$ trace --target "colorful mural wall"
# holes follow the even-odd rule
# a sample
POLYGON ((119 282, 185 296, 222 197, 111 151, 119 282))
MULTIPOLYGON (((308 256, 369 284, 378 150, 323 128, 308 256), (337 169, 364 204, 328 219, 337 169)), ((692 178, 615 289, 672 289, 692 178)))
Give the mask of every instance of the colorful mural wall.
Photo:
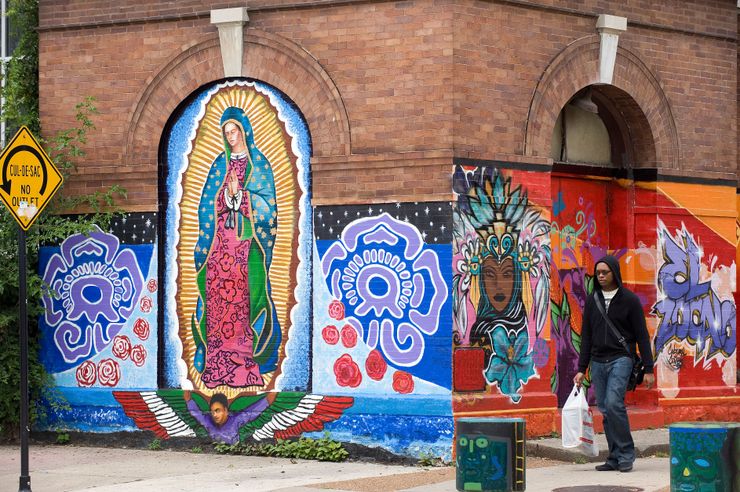
MULTIPOLYGON (((182 349, 179 357, 187 371, 177 367, 169 376, 185 388, 224 393, 231 397, 243 390, 269 390, 281 387, 277 381, 284 372, 291 373, 286 348, 294 331, 305 330, 310 297, 304 285, 309 273, 310 257, 300 255, 299 240, 310 237, 310 218, 308 214, 307 173, 310 145, 305 127, 285 127, 279 117, 280 105, 288 105, 274 89, 255 83, 222 83, 203 91, 175 119, 169 143, 167 192, 169 199, 166 217, 167 237, 165 242, 166 278, 172 293, 165 307, 169 333, 177 332, 182 349), (294 139, 299 150, 295 155, 291 148, 294 139), (297 328, 293 315, 305 323, 297 328)), ((297 122, 302 122, 297 114, 290 114, 297 122)))
POLYGON ((166 133, 166 171, 161 184, 164 214, 161 224, 147 222, 147 226, 165 232, 160 242, 152 239, 142 253, 135 247, 120 248, 116 236, 99 231, 90 236, 73 235, 62 244, 60 252, 41 259, 52 292, 47 298, 45 363, 63 385, 116 389, 72 396, 71 413, 95 412, 109 416, 107 426, 101 421, 83 425, 64 415, 56 419, 57 424, 100 431, 146 429, 165 439, 174 436, 205 436, 229 443, 247 439, 286 438, 320 430, 354 403, 351 396, 327 396, 308 393, 310 374, 312 223, 309 189, 310 136, 300 113, 278 90, 258 82, 235 81, 203 87, 177 110, 166 133))
POLYGON ((453 433, 450 400, 451 373, 450 368, 451 320, 447 314, 450 310, 450 203, 389 203, 364 206, 318 207, 315 212, 315 235, 313 365, 312 377, 314 392, 352 395, 356 405, 347 411, 348 416, 327 427, 338 435, 369 445, 380 446, 397 453, 414 455, 425 449, 447 458, 451 457, 450 441, 453 433))
POLYGON ((457 165, 452 182, 458 198, 453 211, 453 257, 454 379, 453 404, 455 416, 526 415, 532 433, 546 433, 558 423, 539 414, 540 406, 562 407, 572 386, 580 350, 581 317, 587 297, 592 292, 594 263, 606 253, 620 258, 624 282, 642 300, 652 340, 659 384, 659 396, 643 390, 629 395, 628 402, 651 409, 648 425, 658 425, 681 418, 722 418, 726 411, 689 398, 711 395, 718 397, 713 405, 732 404, 736 388, 735 219, 722 210, 732 189, 718 185, 638 182, 570 173, 539 173, 512 167, 457 165))
POLYGON ((453 212, 453 294, 455 391, 475 391, 504 396, 512 403, 518 404, 530 379, 541 379, 550 358, 548 313, 549 309, 551 252, 550 245, 550 224, 545 210, 533 201, 517 179, 493 167, 466 168, 457 165, 453 178, 453 187, 458 196, 453 212))
MULTIPOLYGON (((591 181, 576 177, 554 176, 551 182, 553 202, 551 230, 553 277, 551 295, 552 336, 554 341, 556 356, 555 367, 550 380, 552 390, 557 396, 559 408, 564 405, 573 386, 572 382, 577 370, 580 347, 581 319, 587 298, 593 291, 593 273, 596 261, 609 252, 620 258, 627 252, 623 245, 615 251, 609 247, 608 193, 610 184, 606 181, 591 181)), ((591 404, 595 404, 593 391, 587 393, 591 404)), ((586 378, 584 385, 590 388, 590 378, 586 378)))
MULTIPOLYGON (((54 294, 43 297, 45 314, 40 321, 42 336, 42 361, 59 387, 99 387, 120 388, 156 385, 156 358, 157 352, 156 331, 152 334, 152 326, 156 327, 157 265, 154 243, 156 239, 149 220, 149 224, 141 224, 140 236, 148 236, 147 243, 123 244, 117 235, 96 228, 88 234, 78 234, 68 237, 58 248, 42 247, 40 254, 43 280, 54 294)), ((137 239, 134 232, 130 239, 137 239)))
POLYGON ((121 421, 121 416, 105 408, 111 390, 156 386, 158 342, 157 324, 159 283, 157 253, 157 214, 127 214, 114 219, 108 232, 96 228, 88 233, 71 235, 57 247, 43 246, 39 253, 39 273, 49 289, 49 294, 43 297, 44 316, 40 316, 41 348, 40 358, 64 398, 72 404, 70 408, 51 407, 49 413, 50 423, 61 422, 87 430, 98 426, 115 428, 121 421), (94 422, 74 404, 86 400, 98 413, 98 421, 94 422))
POLYGON ((593 287, 593 263, 607 252, 619 258, 625 284, 642 299, 655 352, 658 390, 631 393, 629 403, 644 406, 653 426, 677 420, 733 415, 737 378, 736 323, 736 218, 722 208, 734 191, 730 186, 623 180, 512 164, 457 163, 452 171, 453 202, 400 202, 312 207, 310 191, 311 135, 298 109, 281 92, 259 81, 237 80, 204 86, 177 109, 165 131, 160 213, 122 215, 105 231, 71 235, 58 246, 42 248, 39 270, 50 290, 43 303, 41 359, 69 404, 67 409, 52 408, 41 427, 103 432, 144 429, 160 437, 199 436, 226 442, 287 438, 327 430, 335 439, 383 448, 399 455, 452 457, 456 417, 525 417, 529 435, 549 434, 558 428, 558 410, 570 391, 580 349, 581 315, 593 287))
MULTIPOLYGON (((664 184, 660 186, 666 198, 686 207, 685 215, 660 214, 657 226, 659 250, 656 267, 657 277, 657 300, 651 309, 657 324, 654 340, 657 364, 661 367, 659 381, 661 394, 667 398, 683 398, 703 395, 708 387, 723 398, 734 396, 737 382, 736 329, 736 274, 735 219, 720 212, 733 192, 730 187, 723 188, 698 185, 664 184), (688 213, 691 207, 720 211, 715 217, 688 213)), ((688 416, 686 410, 676 407, 673 411, 688 416)))

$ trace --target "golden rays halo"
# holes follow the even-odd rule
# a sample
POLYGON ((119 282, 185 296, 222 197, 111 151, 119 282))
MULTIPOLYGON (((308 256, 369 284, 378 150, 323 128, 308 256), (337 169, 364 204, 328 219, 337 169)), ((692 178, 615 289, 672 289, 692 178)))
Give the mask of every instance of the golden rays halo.
POLYGON ((234 106, 244 110, 252 125, 255 143, 272 167, 274 176, 278 224, 272 260, 268 274, 271 287, 271 294, 280 328, 283 334, 277 357, 281 362, 287 340, 289 315, 291 267, 294 263, 293 241, 297 224, 297 201, 300 190, 297 185, 287 142, 275 110, 266 97, 251 86, 234 86, 221 89, 205 103, 205 111, 198 124, 191 151, 187 157, 188 165, 182 179, 182 196, 180 204, 179 242, 177 248, 179 263, 179 274, 177 298, 180 337, 183 343, 183 357, 188 368, 188 375, 195 388, 209 395, 218 392, 224 393, 230 399, 246 391, 262 391, 272 389, 280 364, 275 372, 263 374, 264 385, 234 388, 223 385, 209 389, 201 382, 201 374, 193 367, 196 348, 191 328, 191 320, 196 312, 198 295, 197 274, 194 261, 194 250, 201 231, 198 222, 198 208, 201 195, 212 163, 225 150, 219 121, 225 109, 234 106))

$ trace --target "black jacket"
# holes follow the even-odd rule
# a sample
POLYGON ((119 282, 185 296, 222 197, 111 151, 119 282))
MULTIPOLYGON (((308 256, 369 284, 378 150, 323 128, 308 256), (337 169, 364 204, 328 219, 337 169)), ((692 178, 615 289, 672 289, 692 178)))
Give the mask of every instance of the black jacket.
POLYGON ((632 354, 628 354, 621 345, 616 337, 608 326, 595 303, 600 302, 604 306, 604 299, 601 287, 596 278, 594 268, 594 294, 588 297, 584 310, 581 337, 581 348, 578 367, 579 372, 585 372, 591 360, 599 362, 609 362, 619 357, 636 354, 635 349, 637 344, 647 373, 653 373, 653 360, 649 335, 647 329, 642 305, 638 297, 631 291, 622 285, 621 275, 618 260, 612 256, 605 256, 595 263, 604 263, 610 267, 619 288, 611 301, 607 313, 608 317, 623 336, 632 354))

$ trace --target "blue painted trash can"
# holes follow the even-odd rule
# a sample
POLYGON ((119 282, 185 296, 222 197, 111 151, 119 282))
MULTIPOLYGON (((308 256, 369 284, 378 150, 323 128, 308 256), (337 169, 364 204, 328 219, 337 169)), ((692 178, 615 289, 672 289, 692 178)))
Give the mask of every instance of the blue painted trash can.
POLYGON ((526 489, 525 477, 526 465, 526 437, 525 420, 520 418, 459 418, 456 423, 456 487, 458 491, 504 492, 522 491, 526 489))
POLYGON ((740 491, 740 422, 682 422, 669 425, 671 491, 683 492, 687 491, 706 492, 729 492, 740 491))

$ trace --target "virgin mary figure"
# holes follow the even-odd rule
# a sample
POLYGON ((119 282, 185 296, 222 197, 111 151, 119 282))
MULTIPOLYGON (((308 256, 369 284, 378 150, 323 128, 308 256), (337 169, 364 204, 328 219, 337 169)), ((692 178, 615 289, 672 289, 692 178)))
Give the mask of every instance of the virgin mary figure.
POLYGON ((212 163, 198 207, 199 237, 195 247, 194 258, 198 288, 197 310, 193 320, 193 333, 196 346, 196 368, 202 372, 201 379, 207 388, 213 388, 223 385, 235 388, 264 385, 263 374, 275 370, 281 334, 270 292, 269 272, 277 229, 277 213, 273 172, 270 163, 256 146, 252 127, 245 111, 237 107, 227 107, 219 122, 225 150, 212 163))

